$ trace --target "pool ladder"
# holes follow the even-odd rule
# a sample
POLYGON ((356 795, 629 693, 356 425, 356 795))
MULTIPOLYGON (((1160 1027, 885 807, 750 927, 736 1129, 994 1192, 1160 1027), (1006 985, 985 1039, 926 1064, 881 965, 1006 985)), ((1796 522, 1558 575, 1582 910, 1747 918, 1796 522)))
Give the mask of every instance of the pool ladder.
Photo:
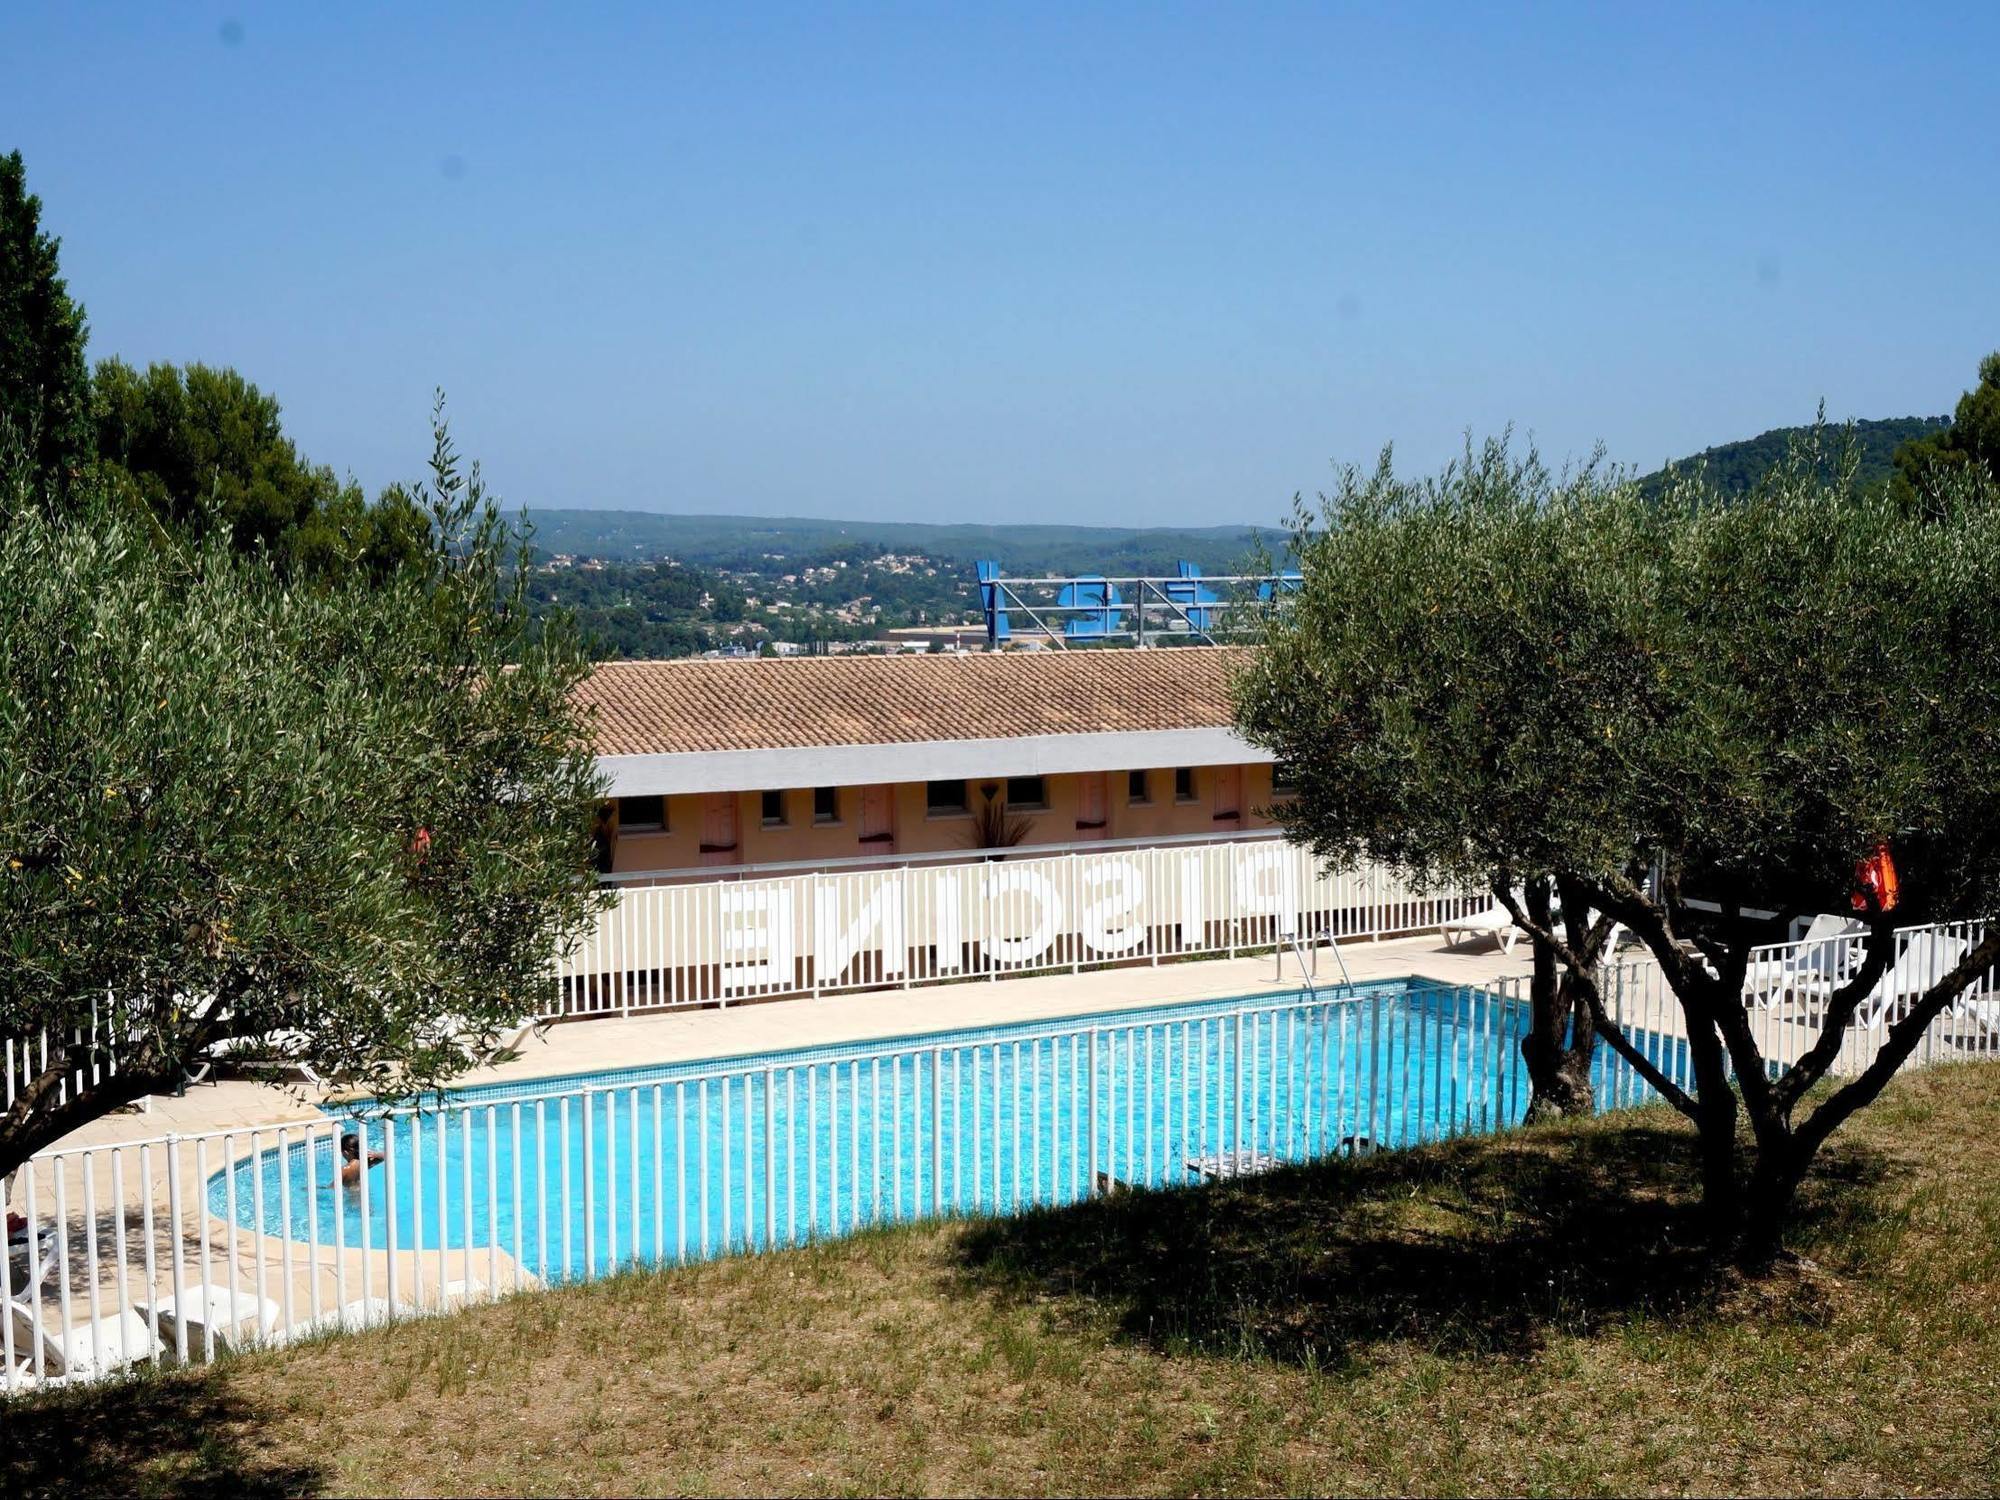
MULTIPOLYGON (((1280 934, 1280 942, 1276 949, 1277 977, 1282 982, 1284 954, 1288 946, 1298 960, 1301 978, 1307 992, 1315 1001, 1319 997, 1313 981, 1317 974, 1317 945, 1308 950, 1296 928, 1280 934)), ((1329 941, 1326 945, 1331 951, 1339 968, 1343 984, 1349 985, 1353 982, 1337 942, 1329 941)))

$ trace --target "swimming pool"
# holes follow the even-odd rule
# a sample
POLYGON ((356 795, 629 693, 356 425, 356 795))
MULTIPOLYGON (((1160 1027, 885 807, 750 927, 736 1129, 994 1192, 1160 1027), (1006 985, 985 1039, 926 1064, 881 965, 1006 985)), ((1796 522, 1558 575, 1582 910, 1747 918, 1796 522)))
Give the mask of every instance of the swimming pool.
MULTIPOLYGON (((1518 1049, 1526 1007, 1485 990, 1402 980, 910 1037, 859 1047, 806 1049, 462 1090, 424 1111, 332 1112, 325 1126, 278 1136, 208 1179, 209 1208, 225 1222, 313 1244, 395 1251, 490 1252, 550 1282, 840 1235, 867 1225, 941 1214, 1011 1212, 1129 1186, 1167 1186, 1340 1152, 1391 1148, 1496 1129, 1519 1119, 1528 1091, 1518 1049), (367 1174, 366 1192, 334 1186, 336 1133, 356 1128, 387 1161, 367 1174)), ((1597 1087, 1605 1105, 1641 1098, 1646 1089, 1623 1061, 1599 1048, 1597 1087)), ((1685 1071, 1678 1041, 1641 1031, 1636 1040, 1672 1073, 1685 1071)))

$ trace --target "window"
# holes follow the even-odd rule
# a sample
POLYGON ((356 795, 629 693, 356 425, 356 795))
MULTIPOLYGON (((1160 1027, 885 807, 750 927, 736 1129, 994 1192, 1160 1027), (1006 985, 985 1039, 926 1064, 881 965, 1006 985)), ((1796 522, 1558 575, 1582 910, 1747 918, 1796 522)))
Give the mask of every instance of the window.
POLYGON ((950 781, 932 781, 926 784, 927 814, 931 816, 947 816, 963 814, 968 810, 966 783, 962 780, 950 781))
POLYGON ((1150 803, 1149 779, 1146 770, 1128 772, 1128 803, 1132 805, 1144 805, 1150 803))
POLYGON ((1007 778, 1007 803, 1010 809, 1023 811, 1046 810, 1048 806, 1044 778, 1039 776, 1007 778))
POLYGON ((1289 762, 1280 760, 1274 763, 1272 769, 1272 788, 1274 795, 1289 795, 1295 793, 1298 788, 1297 774, 1289 762))
POLYGON ((838 789, 834 787, 817 787, 814 791, 813 817, 815 824, 836 824, 840 822, 840 806, 838 789))
POLYGON ((612 873, 615 867, 615 824, 617 809, 615 802, 608 800, 599 804, 593 823, 591 834, 594 867, 600 875, 612 873))
POLYGON ((1192 802, 1196 800, 1194 773, 1192 768, 1182 767, 1176 769, 1174 774, 1175 800, 1182 803, 1192 802))
POLYGON ((764 791, 761 795, 761 823, 767 827, 784 826, 787 822, 786 798, 784 791, 764 791))
POLYGON ((621 832, 660 832, 666 830, 666 805, 664 796, 621 797, 618 804, 618 824, 621 832))

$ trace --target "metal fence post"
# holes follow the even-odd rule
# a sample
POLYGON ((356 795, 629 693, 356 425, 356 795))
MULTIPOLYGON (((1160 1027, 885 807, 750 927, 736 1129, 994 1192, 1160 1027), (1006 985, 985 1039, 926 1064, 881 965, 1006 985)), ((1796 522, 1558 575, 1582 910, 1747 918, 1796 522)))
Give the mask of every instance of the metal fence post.
POLYGON ((1236 957, 1236 883, 1242 851, 1232 844, 1228 844, 1228 873, 1225 878, 1229 886, 1222 893, 1223 925, 1230 935, 1230 958, 1236 957))
MULTIPOLYGON (((182 1261, 183 1247, 181 1235, 180 1147, 182 1138, 177 1134, 169 1134, 166 1139, 168 1174, 168 1208, 172 1237, 170 1263, 171 1289, 177 1308, 186 1306, 186 1292, 182 1261)), ((176 1318, 175 1355, 179 1362, 185 1363, 188 1357, 186 1319, 176 1318)), ((30 1241, 33 1246, 34 1224, 30 1221, 30 1241)), ((32 1214, 32 1197, 30 1180, 30 1209, 32 1214)), ((338 1226, 336 1222, 336 1238, 338 1243, 338 1226)))
POLYGON ((612 934, 613 945, 619 953, 619 969, 618 986, 621 1018, 630 1015, 631 973, 625 966, 629 961, 629 945, 624 941, 628 914, 627 892, 620 888, 614 912, 618 919, 617 924, 612 934))
POLYGON ((1079 855, 1073 848, 1068 854, 1066 862, 1069 892, 1068 923, 1072 930, 1067 936, 1071 952, 1070 971, 1074 974, 1080 971, 1082 945, 1083 947, 1081 913, 1082 909, 1079 855))
POLYGON ((825 886, 824 872, 814 871, 811 876, 809 910, 805 924, 805 941, 803 945, 803 960, 810 968, 812 975, 812 997, 817 999, 822 997, 825 983, 820 964, 821 946, 818 941, 825 886))
POLYGON ((934 1218, 941 1216, 942 1212, 942 1047, 934 1047, 931 1054, 930 1123, 931 1149, 931 1213, 934 1218))
POLYGON ((1097 1084, 1100 1031, 1094 1026, 1089 1033, 1088 1058, 1088 1077, 1086 1087, 1085 1113, 1088 1142, 1089 1175, 1087 1179, 1087 1193, 1094 1197, 1099 1191, 1099 1160, 1097 1118, 1097 1084))
MULTIPOLYGON (((593 1104, 596 1089, 586 1085, 581 1092, 584 1216, 583 1232, 584 1278, 588 1282, 594 1276, 594 1135, 593 1104)), ((444 1117, 440 1114, 440 1140, 444 1134, 444 1117)), ((569 1208, 565 1203, 565 1218, 569 1208)))
POLYGON ((1240 1009, 1234 1015, 1233 1040, 1233 1120, 1230 1150, 1240 1155, 1242 1150, 1244 1107, 1244 1013, 1240 1009))
POLYGON ((767 1249, 775 1246, 775 1175, 776 1153, 775 1130, 775 1070, 768 1064, 764 1070, 765 1244, 767 1249))

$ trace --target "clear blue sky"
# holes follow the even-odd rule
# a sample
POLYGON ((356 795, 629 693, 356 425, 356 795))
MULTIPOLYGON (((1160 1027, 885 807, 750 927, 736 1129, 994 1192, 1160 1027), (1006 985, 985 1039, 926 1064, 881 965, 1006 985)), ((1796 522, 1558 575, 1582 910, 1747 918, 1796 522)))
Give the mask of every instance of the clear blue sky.
POLYGON ((1385 440, 1417 468, 1510 421, 1558 459, 1594 445, 1641 465, 1809 417, 1946 411, 2000 336, 2000 7, 1279 6, 683 7, 16 5, 4 25, 0 149, 20 147, 92 326, 92 355, 232 364, 279 397, 304 451, 375 486, 419 468, 431 386, 447 387, 457 433, 510 503, 725 512, 1124 523, 1271 522, 1335 460, 1370 460, 1385 440))

